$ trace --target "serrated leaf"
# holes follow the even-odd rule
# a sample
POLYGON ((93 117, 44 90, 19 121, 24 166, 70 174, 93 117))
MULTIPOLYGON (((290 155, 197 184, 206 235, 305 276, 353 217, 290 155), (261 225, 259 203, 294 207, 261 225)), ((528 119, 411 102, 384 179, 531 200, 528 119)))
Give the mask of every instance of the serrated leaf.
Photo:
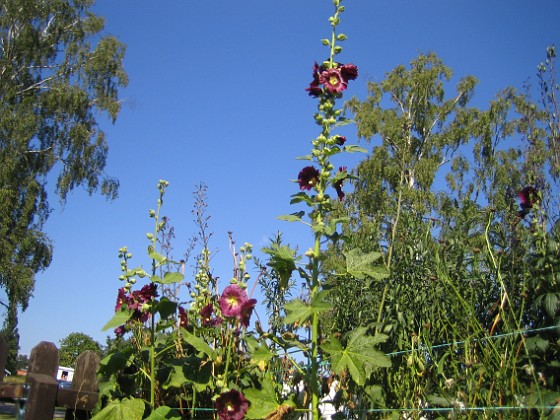
POLYGON ((105 325, 102 329, 103 332, 111 328, 115 328, 124 324, 131 318, 133 312, 128 310, 124 305, 120 310, 116 312, 113 316, 105 325))
POLYGON ((363 386, 375 367, 391 367, 390 359, 382 353, 373 348, 377 344, 386 341, 387 337, 381 333, 374 336, 366 335, 367 330, 364 326, 354 330, 349 337, 346 348, 343 347, 340 341, 336 338, 332 338, 321 346, 322 350, 330 355, 331 369, 340 376, 346 369, 358 386, 363 386))
POLYGON ((381 258, 382 254, 378 252, 373 252, 365 253, 356 248, 344 253, 346 259, 347 273, 359 279, 363 279, 367 276, 371 277, 377 280, 380 280, 389 277, 390 273, 384 265, 374 263, 381 258))
POLYGON ((91 419, 94 420, 142 420, 145 409, 145 405, 142 400, 133 398, 129 399, 126 398, 121 400, 115 400, 111 402, 91 419))
POLYGON ((277 412, 282 411, 289 411, 294 405, 291 401, 287 401, 280 403, 277 398, 273 380, 267 374, 262 381, 262 388, 259 390, 253 388, 244 390, 244 395, 251 403, 248 411, 246 414, 246 418, 253 419, 265 419, 277 412))
POLYGON ((287 315, 284 321, 288 324, 294 323, 296 322, 303 323, 309 319, 315 314, 319 314, 329 310, 332 308, 332 304, 323 300, 325 292, 321 292, 309 305, 299 299, 296 299, 285 304, 285 308, 287 315))
POLYGON ((525 339, 525 345, 528 351, 531 352, 537 351, 543 353, 548 349, 549 345, 549 341, 537 336, 533 337, 530 337, 525 339))

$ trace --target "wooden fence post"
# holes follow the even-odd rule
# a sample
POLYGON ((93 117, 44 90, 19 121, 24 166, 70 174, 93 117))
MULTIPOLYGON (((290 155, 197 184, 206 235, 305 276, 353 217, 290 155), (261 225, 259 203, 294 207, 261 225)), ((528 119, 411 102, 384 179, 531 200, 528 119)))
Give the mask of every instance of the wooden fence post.
POLYGON ((94 351, 88 350, 78 356, 76 363, 71 389, 72 393, 68 393, 75 402, 66 402, 62 401, 66 392, 60 388, 59 392, 58 403, 67 406, 65 420, 87 420, 91 418, 90 411, 96 405, 98 398, 98 387, 97 372, 100 361, 99 355, 94 351))
POLYGON ((54 416, 58 386, 56 379, 56 375, 59 363, 59 351, 53 343, 43 341, 33 348, 30 355, 28 372, 26 382, 30 386, 29 395, 25 411, 25 420, 52 420, 54 416))

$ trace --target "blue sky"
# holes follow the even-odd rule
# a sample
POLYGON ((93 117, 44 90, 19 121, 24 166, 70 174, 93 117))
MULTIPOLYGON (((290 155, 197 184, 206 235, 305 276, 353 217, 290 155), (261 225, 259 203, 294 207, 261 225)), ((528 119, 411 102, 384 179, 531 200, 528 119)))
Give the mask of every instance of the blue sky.
MULTIPOLYGON (((73 191, 63 209, 52 194, 53 212, 45 227, 56 248, 52 265, 38 276, 33 300, 20 318, 21 352, 26 353, 41 340, 56 342, 72 332, 85 332, 103 344, 108 333, 100 330, 112 315, 119 283, 120 267, 117 250, 124 245, 135 255, 131 263, 148 267, 145 233, 153 230, 147 211, 156 206, 158 179, 170 181, 163 210, 175 228, 174 256, 180 257, 195 229, 191 213, 195 186, 201 182, 207 184, 214 272, 225 284, 231 276, 231 258, 228 251, 227 231, 233 231, 237 243, 249 242, 259 249, 280 229, 286 240, 307 249, 312 239, 304 226, 277 221, 276 216, 296 210, 289 205, 290 195, 297 192, 296 177, 304 163, 294 158, 308 153, 318 131, 312 119, 316 103, 303 91, 310 81, 313 62, 325 59, 328 52, 319 41, 331 34, 327 19, 332 13, 331 0, 246 0, 242 1, 218 0, 193 1, 99 0, 92 10, 107 19, 105 33, 114 35, 127 45, 125 64, 131 83, 121 94, 123 109, 115 125, 102 122, 110 147, 107 172, 121 181, 120 197, 111 203, 98 195, 90 197, 82 191, 73 191)), ((344 98, 365 97, 367 81, 381 81, 394 66, 408 63, 420 53, 434 51, 455 71, 455 82, 469 73, 481 80, 471 104, 485 108, 497 91, 510 85, 521 88, 528 79, 536 85, 536 67, 544 58, 547 45, 560 45, 560 3, 556 0, 525 1, 481 0, 346 0, 340 28, 348 37, 338 61, 355 63, 359 68, 359 78, 351 84, 344 98)), ((338 163, 354 168, 357 158, 344 156, 338 163)), ((352 144, 357 142, 354 130, 347 127, 344 132, 352 144)))

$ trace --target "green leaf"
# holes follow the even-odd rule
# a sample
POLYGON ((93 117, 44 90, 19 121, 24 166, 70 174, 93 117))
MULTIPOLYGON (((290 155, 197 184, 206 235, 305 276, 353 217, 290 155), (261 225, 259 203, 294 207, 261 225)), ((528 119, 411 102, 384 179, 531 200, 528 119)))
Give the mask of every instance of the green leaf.
POLYGON ((152 412, 150 416, 145 419, 147 420, 151 420, 172 419, 178 419, 180 420, 182 417, 178 412, 169 407, 165 406, 161 406, 156 409, 156 410, 152 412))
POLYGON ((204 341, 198 337, 189 332, 185 330, 184 338, 187 343, 193 346, 196 350, 205 354, 212 360, 216 360, 217 356, 214 350, 204 341))
POLYGON ((115 400, 111 402, 103 409, 92 418, 92 420, 142 420, 145 409, 145 405, 143 401, 139 399, 132 398, 130 399, 126 398, 121 400, 115 400))
POLYGON ((182 281, 184 277, 182 273, 176 272, 165 272, 163 280, 163 284, 170 284, 177 283, 182 281))
POLYGON ((156 305, 156 310, 160 315, 162 319, 165 319, 175 314, 177 309, 177 303, 169 300, 169 299, 164 297, 160 299, 160 300, 156 305))
POLYGON ((373 348, 377 344, 386 341, 387 336, 382 334, 378 334, 374 336, 366 335, 367 328, 361 327, 354 330, 349 337, 346 348, 344 348, 339 340, 333 337, 321 346, 322 350, 330 355, 331 368, 336 374, 341 375, 346 369, 358 386, 363 386, 375 367, 391 367, 390 359, 382 353, 373 348))
POLYGON ((163 284, 163 280, 159 276, 155 275, 153 275, 150 277, 150 281, 153 283, 163 284))
POLYGON ((118 312, 115 312, 114 316, 106 323, 102 330, 105 331, 111 328, 115 328, 124 324, 131 318, 133 312, 129 310, 123 306, 118 312))
POLYGON ((329 310, 332 308, 332 304, 323 300, 326 292, 323 291, 309 304, 304 303, 301 299, 296 299, 285 304, 285 308, 287 315, 285 319, 285 323, 289 324, 297 322, 301 324, 308 320, 315 314, 319 314, 329 310))
POLYGON ((357 152, 362 153, 367 153, 367 149, 354 145, 348 145, 343 147, 346 152, 353 153, 357 152))
POLYGON ((262 384, 262 388, 259 390, 253 388, 244 390, 244 395, 251 403, 250 407, 246 415, 246 418, 253 419, 264 419, 275 413, 285 413, 293 408, 294 404, 290 401, 285 401, 281 403, 278 401, 275 389, 275 384, 269 374, 263 378, 262 384))
POLYGON ((279 220, 291 222, 297 222, 297 221, 301 222, 303 217, 305 213, 304 211, 300 211, 300 212, 293 213, 288 215, 282 215, 277 217, 278 221, 279 220))
POLYGON ((294 194, 290 197, 292 197, 290 204, 296 204, 300 202, 304 202, 311 206, 312 205, 314 204, 314 200, 307 194, 304 192, 299 192, 301 193, 294 194))
POLYGON ((148 248, 148 253, 149 257, 155 260, 159 263, 161 264, 162 263, 166 260, 166 257, 156 251, 152 245, 149 245, 148 248))
POLYGON ((269 362, 276 354, 267 346, 266 341, 261 343, 253 343, 250 350, 251 359, 251 363, 258 366, 261 370, 265 369, 269 362))
POLYGON ((359 279, 363 279, 367 276, 371 277, 377 280, 387 278, 390 274, 386 267, 383 265, 374 263, 381 258, 382 254, 378 252, 363 253, 360 249, 356 248, 343 253, 346 257, 347 273, 359 279))

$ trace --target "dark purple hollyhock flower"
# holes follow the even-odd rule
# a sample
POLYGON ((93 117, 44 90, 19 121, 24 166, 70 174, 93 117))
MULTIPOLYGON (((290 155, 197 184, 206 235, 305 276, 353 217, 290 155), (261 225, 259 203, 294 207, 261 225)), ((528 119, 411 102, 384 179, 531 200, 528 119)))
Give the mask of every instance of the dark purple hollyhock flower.
POLYGON ((244 327, 248 327, 250 322, 250 318, 253 310, 258 300, 254 299, 250 299, 243 303, 243 304, 241 308, 240 316, 239 318, 241 323, 244 327))
POLYGON ((242 420, 244 417, 248 409, 249 403, 242 393, 236 390, 232 390, 222 393, 216 400, 216 405, 219 417, 220 420, 242 420))
POLYGON ((123 336, 125 334, 126 330, 124 325, 122 325, 114 329, 114 331, 115 335, 119 338, 123 336))
POLYGON ((308 93, 308 95, 313 97, 317 97, 323 93, 322 88, 321 88, 319 83, 314 81, 310 83, 309 87, 305 89, 308 93))
POLYGON ((222 314, 226 317, 239 317, 241 313, 241 309, 243 304, 248 300, 246 291, 236 284, 231 285, 227 286, 218 301, 222 314))
POLYGON ((332 68, 332 69, 328 69, 322 72, 319 77, 319 82, 325 86, 326 90, 332 93, 339 93, 347 88, 347 81, 343 77, 339 68, 332 68))
POLYGON ((211 320, 213 312, 213 304, 209 303, 201 309, 201 310, 202 325, 207 327, 211 325, 211 320))
POLYGON ((319 77, 321 70, 322 72, 322 67, 320 66, 315 62, 313 68, 313 80, 310 84, 308 88, 306 88, 306 91, 308 91, 309 96, 317 97, 323 93, 322 89, 320 86, 319 77))
POLYGON ((179 315, 179 326, 183 328, 186 328, 188 325, 188 318, 187 313, 183 307, 181 306, 178 307, 179 315))
POLYGON ((358 74, 358 67, 353 64, 347 64, 339 67, 342 76, 345 81, 354 80, 357 78, 358 74))
MULTIPOLYGON (((337 195, 340 201, 344 200, 345 194, 342 190, 342 184, 343 186, 344 179, 339 179, 333 183, 333 187, 334 187, 337 193, 337 195)), ((339 168, 339 172, 344 173, 346 173, 348 167, 344 166, 339 168)))
POLYGON ((347 140, 345 136, 339 135, 337 135, 336 138, 336 144, 340 146, 343 146, 347 140))
POLYGON ((128 300, 124 288, 120 288, 118 291, 118 294, 116 303, 115 308, 115 312, 118 312, 121 308, 123 304, 128 304, 128 300))
POLYGON ((300 172, 298 176, 298 182, 301 190, 309 190, 315 185, 318 180, 319 176, 319 171, 312 166, 308 166, 303 168, 300 172))
POLYGON ((142 287, 142 289, 138 292, 140 298, 143 302, 151 301, 154 298, 158 296, 157 291, 157 284, 153 283, 149 283, 142 287))
POLYGON ((537 203, 539 199, 537 190, 532 186, 525 186, 518 194, 518 198, 519 196, 521 210, 517 212, 517 216, 523 218, 528 214, 533 205, 537 203))

